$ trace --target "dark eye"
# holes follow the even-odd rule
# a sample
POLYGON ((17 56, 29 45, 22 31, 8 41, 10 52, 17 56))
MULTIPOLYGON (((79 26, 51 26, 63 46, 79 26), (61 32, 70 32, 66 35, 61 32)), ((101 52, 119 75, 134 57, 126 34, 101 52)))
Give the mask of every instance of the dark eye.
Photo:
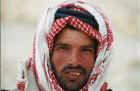
POLYGON ((94 52, 94 49, 92 48, 83 48, 82 51, 85 52, 94 52))
POLYGON ((57 50, 68 50, 68 47, 64 46, 58 46, 54 48, 57 50))

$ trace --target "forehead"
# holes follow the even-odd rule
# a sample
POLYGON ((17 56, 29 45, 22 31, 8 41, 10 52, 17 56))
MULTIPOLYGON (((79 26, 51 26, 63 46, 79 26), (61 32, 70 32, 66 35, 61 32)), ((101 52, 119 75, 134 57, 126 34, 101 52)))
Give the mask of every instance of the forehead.
POLYGON ((94 43, 92 39, 85 33, 77 30, 75 29, 66 28, 60 32, 57 36, 55 42, 65 43, 75 45, 79 44, 80 45, 88 45, 89 44, 90 45, 94 43))

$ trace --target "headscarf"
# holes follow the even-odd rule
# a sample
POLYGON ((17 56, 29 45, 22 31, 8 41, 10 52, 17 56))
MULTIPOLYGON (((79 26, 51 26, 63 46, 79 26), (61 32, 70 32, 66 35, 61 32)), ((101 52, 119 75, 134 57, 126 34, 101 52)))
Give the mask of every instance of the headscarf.
POLYGON ((52 50, 55 35, 57 34, 68 24, 85 33, 89 36, 96 39, 99 43, 97 49, 97 57, 95 61, 95 65, 90 75, 89 79, 87 83, 80 91, 106 91, 107 87, 107 82, 106 82, 104 77, 105 77, 106 70, 108 66, 109 62, 108 57, 109 57, 112 46, 113 38, 112 31, 109 20, 108 19, 101 10, 93 5, 91 5, 87 2, 83 0, 66 0, 66 1, 60 4, 52 6, 49 6, 46 10, 41 20, 38 31, 34 34, 33 47, 33 53, 32 57, 27 60, 23 62, 19 69, 20 69, 17 79, 17 87, 19 91, 22 91, 23 88, 26 91, 64 91, 59 85, 52 70, 50 62, 50 54, 52 50), (93 28, 97 26, 96 30, 93 28))

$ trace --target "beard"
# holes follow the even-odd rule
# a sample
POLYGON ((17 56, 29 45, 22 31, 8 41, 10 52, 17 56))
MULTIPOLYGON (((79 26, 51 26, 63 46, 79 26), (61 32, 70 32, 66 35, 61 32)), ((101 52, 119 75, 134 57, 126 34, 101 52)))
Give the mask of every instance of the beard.
MULTIPOLYGON (((89 77, 89 76, 85 79, 75 88, 68 88, 62 79, 64 78, 58 77, 56 76, 57 81, 58 81, 60 86, 66 91, 80 91, 82 87, 83 88, 85 86, 88 81, 89 77)), ((71 80, 71 82, 72 82, 72 81, 71 80)))
MULTIPOLYGON (((61 88, 62 88, 66 91, 80 91, 80 89, 84 87, 88 81, 88 80, 90 76, 91 70, 89 73, 86 71, 87 70, 80 66, 74 67, 73 67, 70 65, 66 67, 65 67, 60 71, 62 72, 68 69, 81 69, 82 70, 84 75, 86 75, 86 77, 82 80, 79 79, 80 83, 77 85, 76 86, 76 87, 71 88, 66 85, 69 84, 73 84, 76 82, 74 81, 69 81, 69 83, 65 81, 63 76, 61 75, 58 76, 56 71, 54 67, 54 65, 52 65, 53 71, 57 81, 58 81, 59 84, 61 88)), ((71 87, 72 87, 72 86, 71 85, 71 87)))

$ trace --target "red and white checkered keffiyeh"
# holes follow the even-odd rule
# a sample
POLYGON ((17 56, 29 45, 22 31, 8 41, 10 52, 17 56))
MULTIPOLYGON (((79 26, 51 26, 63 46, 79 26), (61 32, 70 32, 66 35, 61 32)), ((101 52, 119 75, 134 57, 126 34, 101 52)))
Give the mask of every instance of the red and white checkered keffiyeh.
POLYGON ((59 5, 52 6, 48 8, 43 17, 40 24, 39 31, 35 33, 33 44, 33 56, 23 63, 21 63, 25 66, 20 68, 20 73, 18 74, 17 81, 17 87, 19 91, 23 91, 23 89, 26 91, 63 91, 63 90, 59 85, 51 69, 49 55, 52 49, 55 35, 63 29, 66 25, 67 24, 71 25, 80 31, 84 32, 91 37, 92 37, 98 40, 99 42, 97 53, 97 56, 95 66, 93 69, 90 77, 87 84, 80 90, 83 91, 94 91, 106 91, 107 87, 107 83, 106 83, 104 78, 107 66, 108 66, 109 60, 106 59, 109 57, 111 47, 112 47, 113 38, 112 31, 110 25, 110 24, 107 18, 101 11, 94 7, 89 5, 88 2, 84 2, 80 0, 68 0, 63 3, 59 5), (65 7, 70 6, 68 5, 73 5, 75 6, 72 10, 84 12, 88 11, 88 12, 94 16, 96 20, 99 25, 99 30, 93 31, 94 30, 92 26, 84 22, 73 16, 69 16, 62 18, 61 18, 54 20, 54 17, 56 12, 58 8, 65 7), (23 77, 22 75, 24 75, 24 79, 23 77))

